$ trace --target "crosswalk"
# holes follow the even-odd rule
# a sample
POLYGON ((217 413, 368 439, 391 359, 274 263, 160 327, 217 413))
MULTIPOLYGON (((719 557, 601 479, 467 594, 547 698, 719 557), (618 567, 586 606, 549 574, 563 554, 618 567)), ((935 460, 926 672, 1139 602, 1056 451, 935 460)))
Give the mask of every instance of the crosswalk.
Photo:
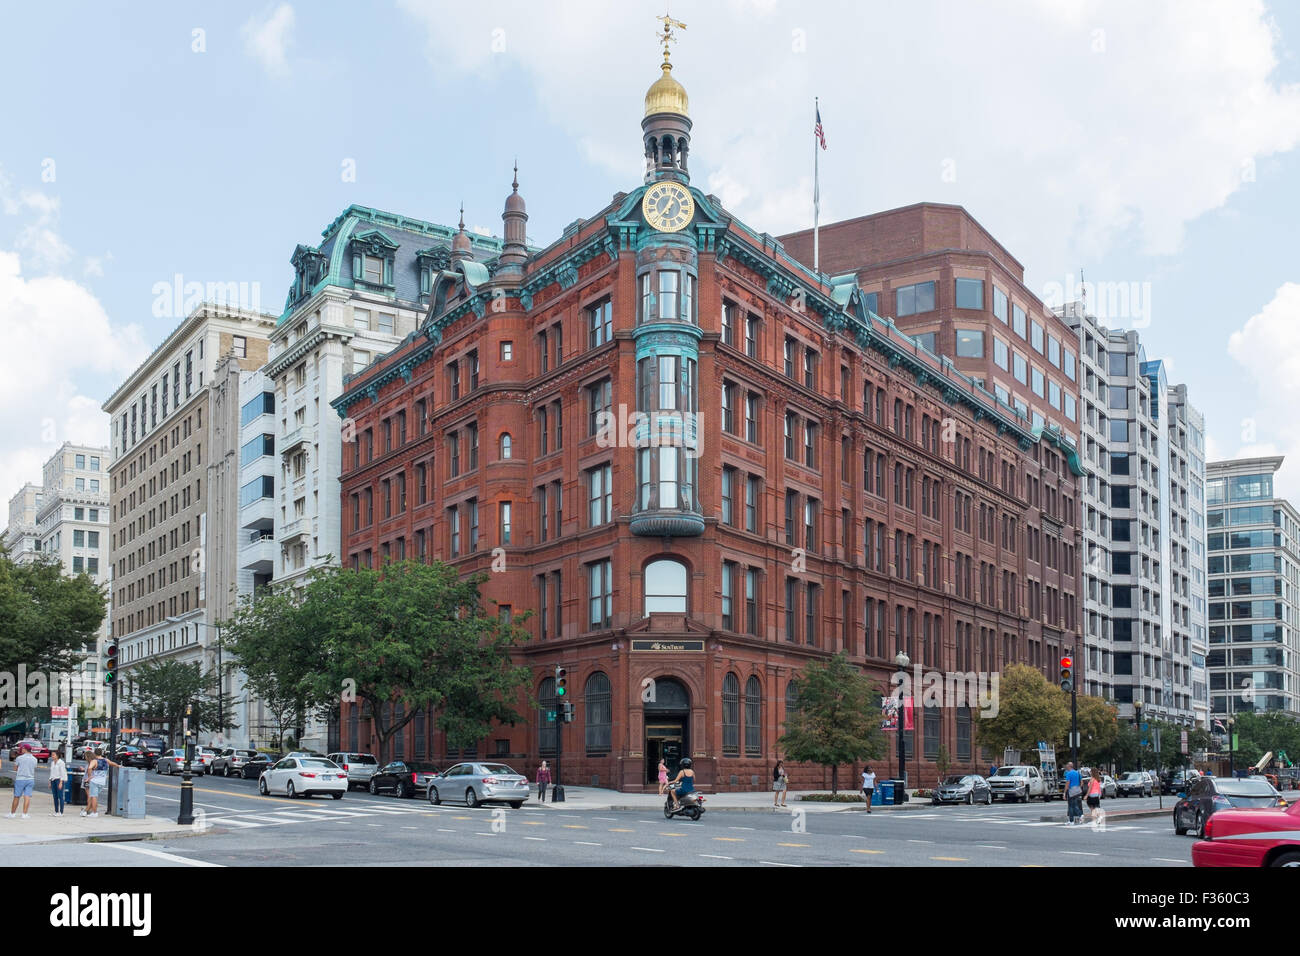
MULTIPOLYGON (((1044 821, 1027 818, 1001 817, 988 814, 940 812, 930 813, 909 811, 891 815, 884 818, 902 821, 920 821, 938 819, 956 822, 1028 827, 1036 828, 1053 827, 1064 828, 1064 820, 1044 821)), ((1113 831, 1157 832, 1153 829, 1129 824, 1107 824, 1105 830, 1113 831)), ((1076 828, 1081 831, 1091 829, 1086 825, 1076 828)))
POLYGON ((413 819, 415 815, 462 814, 469 812, 467 808, 450 806, 435 806, 422 802, 382 804, 359 803, 346 807, 335 805, 320 807, 309 805, 273 810, 237 811, 203 815, 202 826, 242 830, 264 827, 321 823, 363 818, 413 819))

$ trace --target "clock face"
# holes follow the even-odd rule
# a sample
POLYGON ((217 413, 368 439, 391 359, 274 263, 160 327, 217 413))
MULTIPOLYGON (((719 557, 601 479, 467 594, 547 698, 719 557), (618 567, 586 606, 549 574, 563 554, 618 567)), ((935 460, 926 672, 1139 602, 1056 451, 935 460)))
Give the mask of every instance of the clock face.
POLYGON ((694 213, 694 203, 690 192, 682 185, 672 182, 661 182, 650 187, 643 196, 642 211, 647 223, 658 231, 667 232, 675 232, 684 229, 692 220, 694 213))

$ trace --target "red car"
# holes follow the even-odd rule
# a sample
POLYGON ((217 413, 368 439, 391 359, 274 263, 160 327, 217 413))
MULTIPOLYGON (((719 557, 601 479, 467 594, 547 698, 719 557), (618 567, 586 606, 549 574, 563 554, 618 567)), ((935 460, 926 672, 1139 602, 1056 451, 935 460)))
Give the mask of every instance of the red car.
POLYGON ((1285 809, 1279 808, 1240 810, 1229 809, 1216 812, 1205 821, 1205 839, 1196 842, 1192 848, 1192 860, 1196 867, 1244 867, 1283 866, 1300 867, 1300 801, 1285 809))
POLYGON ((25 738, 16 745, 12 746, 10 759, 16 759, 21 747, 25 745, 29 747, 32 754, 40 763, 48 763, 51 756, 50 748, 40 741, 33 738, 25 738))

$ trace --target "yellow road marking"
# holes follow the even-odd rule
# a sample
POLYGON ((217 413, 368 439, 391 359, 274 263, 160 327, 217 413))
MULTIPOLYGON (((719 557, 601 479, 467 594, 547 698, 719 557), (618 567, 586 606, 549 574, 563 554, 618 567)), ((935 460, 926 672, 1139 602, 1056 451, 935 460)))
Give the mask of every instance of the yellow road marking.
POLYGON ((936 856, 929 859, 940 861, 969 862, 968 858, 944 857, 936 856))
POLYGON ((538 826, 545 825, 542 821, 524 821, 524 825, 538 826))
POLYGON ((450 819, 457 820, 471 820, 475 818, 468 816, 455 816, 450 819))
POLYGON ((681 837, 687 834, 672 832, 661 832, 660 835, 665 836, 681 837))
POLYGON ((631 829, 621 828, 609 828, 609 832, 631 833, 635 831, 631 829))
POLYGON ((712 839, 716 841, 729 842, 745 842, 744 838, 716 837, 712 839))
POLYGON ((810 847, 810 844, 792 843, 778 843, 778 846, 789 847, 810 847))
POLYGON ((563 828, 576 829, 588 829, 588 827, 581 825, 563 825, 562 824, 563 828))
POLYGON ((865 854, 882 854, 886 852, 882 850, 860 849, 853 849, 849 851, 851 852, 865 854))

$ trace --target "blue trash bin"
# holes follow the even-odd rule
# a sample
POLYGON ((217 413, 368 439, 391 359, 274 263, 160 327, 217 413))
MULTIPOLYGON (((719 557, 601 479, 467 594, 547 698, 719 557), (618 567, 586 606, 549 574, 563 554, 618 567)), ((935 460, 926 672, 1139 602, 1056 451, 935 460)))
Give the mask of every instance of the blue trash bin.
POLYGON ((871 802, 872 806, 882 806, 884 803, 881 786, 878 784, 876 788, 873 789, 871 802))
POLYGON ((893 791, 894 785, 893 781, 879 781, 877 787, 873 795, 873 805, 889 805, 894 802, 893 791))

